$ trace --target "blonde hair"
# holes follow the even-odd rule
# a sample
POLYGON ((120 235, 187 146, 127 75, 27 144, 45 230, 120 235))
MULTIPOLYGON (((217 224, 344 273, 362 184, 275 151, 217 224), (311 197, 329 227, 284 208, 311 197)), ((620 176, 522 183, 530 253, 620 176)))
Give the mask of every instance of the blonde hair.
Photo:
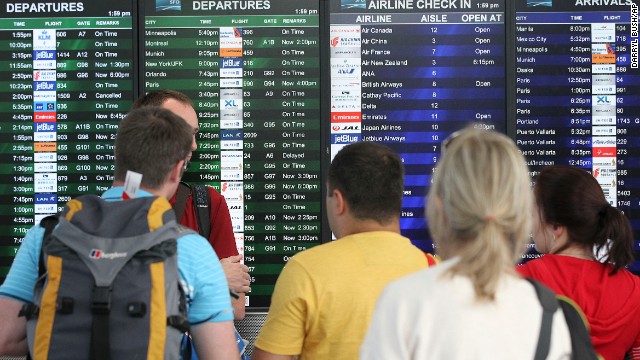
POLYGON ((511 139, 499 133, 471 128, 465 128, 449 144, 438 164, 429 193, 426 213, 430 232, 437 246, 438 252, 444 259, 459 255, 460 261, 451 268, 448 274, 467 276, 472 282, 478 300, 493 300, 501 275, 512 270, 516 261, 520 256, 531 230, 532 206, 533 200, 527 166, 524 159, 511 139))

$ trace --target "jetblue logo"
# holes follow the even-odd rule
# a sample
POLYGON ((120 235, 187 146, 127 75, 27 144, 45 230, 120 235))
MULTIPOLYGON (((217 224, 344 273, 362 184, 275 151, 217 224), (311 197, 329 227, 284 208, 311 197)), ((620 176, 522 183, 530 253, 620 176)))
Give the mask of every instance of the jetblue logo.
POLYGON ((55 129, 55 124, 53 123, 37 123, 36 126, 36 132, 47 132, 54 131, 55 129))
POLYGON ((220 63, 221 68, 236 68, 241 67, 241 60, 239 59, 233 58, 229 58, 227 59, 222 59, 220 60, 221 64, 220 63))
POLYGON ((56 57, 56 52, 54 51, 46 50, 43 50, 39 51, 35 51, 34 54, 34 59, 37 60, 54 60, 56 57))
POLYGON ((347 144, 355 142, 360 142, 361 138, 360 134, 344 134, 340 135, 332 135, 332 144, 347 144))
POLYGON ((36 91, 43 90, 55 90, 56 88, 56 83, 54 82, 49 82, 44 81, 40 82, 35 82, 35 89, 36 91))

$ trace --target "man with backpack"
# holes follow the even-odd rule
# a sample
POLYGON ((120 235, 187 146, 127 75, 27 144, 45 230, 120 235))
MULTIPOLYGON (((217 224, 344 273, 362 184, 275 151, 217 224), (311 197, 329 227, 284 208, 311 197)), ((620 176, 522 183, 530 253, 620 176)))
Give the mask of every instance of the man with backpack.
MULTIPOLYGON (((231 291, 239 297, 232 299, 232 305, 234 309, 234 320, 242 320, 245 316, 245 296, 250 290, 248 267, 241 263, 242 256, 238 252, 233 232, 231 219, 225 198, 211 186, 190 185, 182 181, 177 190, 169 199, 175 211, 179 223, 198 232, 207 239, 220 259, 231 291)), ((144 106, 157 106, 171 111, 181 117, 193 129, 193 135, 191 147, 192 152, 197 149, 196 137, 199 129, 198 118, 190 98, 181 92, 170 90, 158 90, 149 92, 135 101, 132 107, 134 109, 144 106)), ((191 159, 191 152, 188 158, 191 159)))
POLYGON ((0 354, 25 356, 28 350, 35 359, 42 357, 71 359, 150 358, 178 358, 181 331, 188 325, 176 310, 183 312, 185 304, 175 299, 185 300, 188 319, 197 354, 200 359, 232 359, 240 357, 234 339, 233 317, 226 280, 218 258, 205 239, 191 231, 179 228, 167 199, 175 193, 186 166, 192 140, 192 129, 179 117, 169 111, 155 107, 132 110, 120 123, 116 140, 114 186, 102 195, 102 199, 86 195, 70 201, 60 217, 58 226, 45 238, 45 227, 37 225, 28 231, 0 291, 0 354), (139 276, 137 272, 119 273, 110 266, 111 262, 131 257, 127 264, 142 264, 138 269, 150 268, 150 278, 139 276), (151 294, 150 299, 120 301, 136 282, 147 282, 146 292, 151 294), (155 246, 141 249, 133 257, 119 246, 124 242, 136 243, 155 240, 162 235, 164 239, 155 246), (96 285, 91 289, 73 289, 75 283, 66 280, 78 275, 83 270, 96 285), (75 242, 68 240, 76 233, 81 233, 88 244, 83 244, 82 236, 75 242), (131 229, 130 225, 138 222, 146 224, 147 229, 131 229), (81 316, 89 318, 88 330, 74 323, 87 323, 81 316), (107 352, 95 352, 95 346, 104 346, 108 345, 107 352), (140 319, 148 319, 141 322, 144 332, 132 332, 140 324, 140 319), (171 257, 177 258, 177 270, 169 261, 171 257), (154 260, 166 253, 164 264, 154 260), (107 336, 97 337, 92 334, 103 334, 106 326, 107 336), (38 280, 43 264, 47 270, 38 280), (100 269, 117 272, 109 275, 100 269), (60 343, 73 343, 62 348, 60 343), (169 282, 174 275, 176 282, 169 282))

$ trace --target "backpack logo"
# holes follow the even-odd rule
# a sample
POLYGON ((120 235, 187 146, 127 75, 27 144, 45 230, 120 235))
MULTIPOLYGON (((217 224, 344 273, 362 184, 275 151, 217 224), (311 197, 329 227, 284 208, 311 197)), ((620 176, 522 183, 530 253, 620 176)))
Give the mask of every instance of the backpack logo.
POLYGON ((116 252, 111 253, 107 253, 103 251, 100 249, 92 249, 90 252, 89 257, 92 259, 98 260, 103 259, 107 259, 112 260, 110 259, 122 258, 127 256, 126 252, 122 253, 116 252))

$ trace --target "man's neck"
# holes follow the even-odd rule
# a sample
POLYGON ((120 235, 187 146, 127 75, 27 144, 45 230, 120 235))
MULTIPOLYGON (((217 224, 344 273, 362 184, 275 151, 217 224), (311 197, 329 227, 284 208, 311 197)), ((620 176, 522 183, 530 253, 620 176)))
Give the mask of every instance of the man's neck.
MULTIPOLYGON (((169 191, 171 190, 166 188, 166 186, 160 186, 162 187, 156 189, 152 189, 142 186, 139 189, 145 191, 155 196, 159 196, 164 197, 169 200, 173 194, 173 192, 169 191)), ((118 187, 118 186, 122 187, 124 186, 124 182, 118 181, 114 181, 113 184, 114 187, 118 187)))
POLYGON ((342 229, 341 233, 339 237, 344 237, 350 235, 367 232, 382 231, 391 232, 395 233, 400 234, 400 230, 399 219, 394 219, 388 223, 382 224, 374 220, 367 219, 365 220, 358 220, 350 222, 344 225, 342 229))

